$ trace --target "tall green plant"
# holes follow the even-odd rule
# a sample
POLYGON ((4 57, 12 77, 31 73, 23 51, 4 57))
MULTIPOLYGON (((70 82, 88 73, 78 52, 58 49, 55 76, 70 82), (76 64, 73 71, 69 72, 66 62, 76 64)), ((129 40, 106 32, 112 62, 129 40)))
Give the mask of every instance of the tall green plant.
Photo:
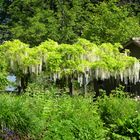
POLYGON ((18 97, 10 95, 5 95, 1 94, 0 97, 0 134, 6 137, 12 137, 19 136, 21 139, 26 137, 30 138, 31 137, 38 137, 43 129, 45 128, 44 123, 45 125, 45 119, 44 121, 42 116, 41 118, 41 113, 43 110, 39 105, 38 99, 34 99, 29 97, 27 98, 23 96, 18 96, 18 97))
POLYGON ((130 139, 139 139, 139 128, 138 124, 140 123, 139 118, 140 110, 139 106, 139 102, 135 101, 135 100, 128 97, 122 90, 118 89, 117 90, 112 92, 114 93, 108 97, 106 96, 104 96, 104 98, 97 100, 100 102, 98 103, 99 109, 99 113, 100 115, 108 132, 107 135, 107 137, 114 140, 117 139, 121 139, 125 140, 130 139))

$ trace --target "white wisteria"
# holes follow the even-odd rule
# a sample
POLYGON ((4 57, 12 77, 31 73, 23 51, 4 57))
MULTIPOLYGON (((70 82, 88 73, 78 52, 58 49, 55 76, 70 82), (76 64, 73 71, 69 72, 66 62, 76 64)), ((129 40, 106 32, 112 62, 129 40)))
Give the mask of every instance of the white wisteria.
POLYGON ((29 45, 23 43, 18 40, 4 42, 0 47, 0 51, 5 51, 5 58, 9 65, 8 70, 13 72, 17 76, 20 72, 20 75, 29 73, 33 73, 37 75, 45 71, 46 74, 50 75, 55 83, 57 79, 61 79, 63 76, 75 74, 75 77, 80 85, 81 86, 84 84, 83 75, 85 75, 85 80, 87 85, 93 78, 104 80, 113 77, 116 79, 119 79, 127 84, 128 80, 132 83, 136 84, 139 80, 140 65, 139 61, 135 58, 128 56, 128 54, 119 52, 119 48, 120 44, 118 44, 118 48, 114 45, 108 43, 98 46, 84 39, 80 39, 78 42, 72 45, 64 44, 59 44, 51 40, 46 41, 38 46, 33 48, 29 48, 29 45), (42 68, 45 67, 45 70, 42 68))

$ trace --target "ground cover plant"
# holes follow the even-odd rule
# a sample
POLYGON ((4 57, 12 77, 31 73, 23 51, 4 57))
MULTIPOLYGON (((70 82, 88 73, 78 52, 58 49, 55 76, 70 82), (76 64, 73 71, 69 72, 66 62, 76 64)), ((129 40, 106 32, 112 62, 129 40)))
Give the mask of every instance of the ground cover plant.
POLYGON ((20 139, 29 139, 56 140, 67 139, 71 140, 80 139, 84 140, 95 139, 100 139, 104 138, 105 131, 103 128, 103 124, 97 112, 97 107, 93 105, 92 99, 90 98, 87 99, 83 97, 76 97, 72 98, 67 95, 60 96, 56 95, 52 95, 49 92, 44 95, 44 93, 39 93, 39 95, 35 94, 30 95, 30 93, 25 96, 18 96, 8 95, 2 94, 0 100, 0 130, 1 138, 13 138, 17 137, 20 139))
POLYGON ((37 137, 37 136, 43 128, 43 119, 41 116, 42 107, 41 109, 39 105, 38 106, 36 100, 29 98, 27 98, 23 96, 19 97, 14 95, 1 94, 0 97, 0 136, 5 139, 10 138, 10 137, 14 139, 14 137, 18 137, 19 139, 23 139, 27 137, 33 137, 31 138, 37 137))
POLYGON ((118 88, 115 92, 115 95, 113 91, 110 96, 106 96, 106 95, 98 100, 99 110, 98 109, 101 119, 102 119, 104 123, 104 127, 107 128, 108 131, 106 137, 107 137, 114 140, 119 139, 129 140, 130 139, 139 139, 140 137, 140 112, 139 101, 137 101, 132 98, 131 98, 124 92, 118 88))
POLYGON ((92 97, 74 96, 72 97, 65 93, 60 95, 56 89, 52 88, 45 92, 35 89, 33 94, 29 88, 25 95, 17 96, 18 95, 0 94, 0 133, 1 138, 6 139, 11 138, 24 139, 57 140, 90 140, 95 139, 99 140, 108 139, 120 140, 139 139, 140 135, 140 113, 139 102, 127 96, 123 91, 119 90, 113 92, 113 95, 107 96, 102 96, 94 102, 92 97))

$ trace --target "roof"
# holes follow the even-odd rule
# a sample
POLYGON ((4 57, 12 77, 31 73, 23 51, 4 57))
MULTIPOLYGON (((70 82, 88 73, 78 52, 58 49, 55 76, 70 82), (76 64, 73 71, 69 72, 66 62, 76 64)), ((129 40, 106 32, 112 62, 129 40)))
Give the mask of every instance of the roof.
POLYGON ((130 39, 124 46, 124 48, 127 48, 129 45, 134 44, 136 46, 140 47, 140 37, 134 37, 130 39))

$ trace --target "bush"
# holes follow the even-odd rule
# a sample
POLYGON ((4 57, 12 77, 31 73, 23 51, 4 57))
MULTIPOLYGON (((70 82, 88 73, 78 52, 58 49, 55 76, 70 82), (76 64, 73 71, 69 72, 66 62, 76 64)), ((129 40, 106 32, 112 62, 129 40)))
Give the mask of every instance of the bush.
POLYGON ((98 101, 98 105, 99 109, 98 110, 102 120, 103 120, 104 124, 104 125, 108 131, 107 136, 111 139, 115 139, 113 140, 119 139, 123 140, 133 138, 139 139, 140 133, 140 111, 139 102, 135 101, 135 100, 130 98, 122 91, 118 92, 118 89, 114 97, 114 94, 109 96, 110 97, 104 96, 104 98, 100 98, 98 101))
POLYGON ((4 95, 0 95, 0 133, 2 136, 0 137, 11 137, 17 135, 21 137, 37 137, 41 131, 43 128, 44 130, 44 121, 41 116, 41 109, 38 105, 37 101, 32 98, 32 100, 30 97, 26 98, 25 96, 20 96, 4 95))
POLYGON ((58 98, 49 100, 46 105, 44 109, 44 116, 46 116, 47 124, 47 130, 44 134, 44 140, 92 140, 94 139, 99 140, 103 139, 104 137, 105 132, 103 128, 103 124, 96 110, 98 109, 94 106, 93 105, 92 100, 81 97, 76 97, 72 98, 68 96, 63 96, 58 98))
MULTIPOLYGON (((15 138, 24 139, 57 140, 84 140, 103 139, 105 132, 103 128, 103 124, 97 112, 97 109, 90 98, 78 97, 70 97, 67 95, 62 95, 52 94, 47 91, 46 93, 34 94, 31 96, 27 96, 29 95, 24 96, 0 95, 0 132, 2 135, 1 137, 15 138)), ((52 89, 55 94, 56 91, 52 89)))
POLYGON ((140 102, 134 100, 129 97, 122 90, 112 91, 113 94, 109 96, 104 95, 95 102, 93 102, 93 98, 87 98, 80 96, 75 96, 71 97, 65 94, 58 94, 56 89, 51 88, 47 92, 41 91, 37 92, 39 88, 36 88, 32 94, 32 90, 28 90, 28 93, 25 93, 25 95, 19 96, 0 94, 0 133, 2 138, 7 137, 12 139, 16 138, 17 139, 54 140, 101 140, 105 139, 118 140, 140 139, 140 102))

